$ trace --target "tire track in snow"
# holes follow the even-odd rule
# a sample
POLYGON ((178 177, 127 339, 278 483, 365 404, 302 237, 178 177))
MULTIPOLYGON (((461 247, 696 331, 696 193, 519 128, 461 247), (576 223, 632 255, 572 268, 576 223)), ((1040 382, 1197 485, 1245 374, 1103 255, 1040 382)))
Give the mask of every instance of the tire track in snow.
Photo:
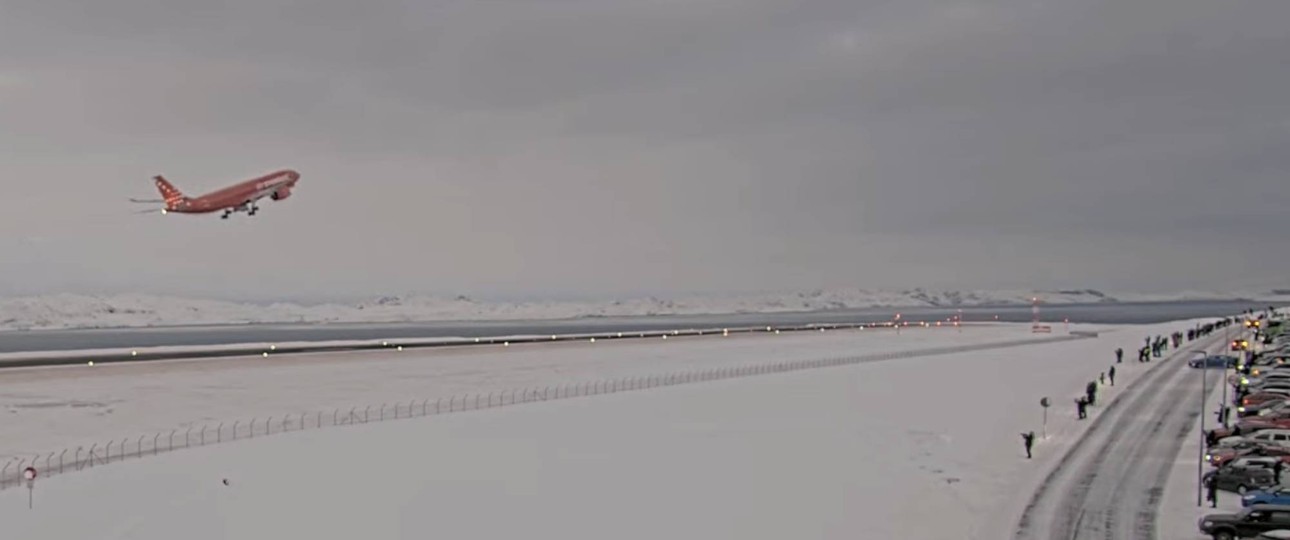
POLYGON ((1161 360, 1126 389, 1127 395, 1111 404, 1067 452, 1062 461, 1043 481, 1023 513, 1015 535, 1015 539, 1086 539, 1153 538, 1160 498, 1181 441, 1190 433, 1199 412, 1195 407, 1190 379, 1194 372, 1177 360, 1222 343, 1217 335, 1184 348, 1161 360))

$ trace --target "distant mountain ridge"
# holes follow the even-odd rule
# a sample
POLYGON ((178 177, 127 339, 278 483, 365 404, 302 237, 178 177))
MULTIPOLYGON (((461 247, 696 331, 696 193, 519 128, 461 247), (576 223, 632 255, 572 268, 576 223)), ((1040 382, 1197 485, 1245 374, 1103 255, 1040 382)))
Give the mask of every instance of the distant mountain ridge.
POLYGON ((1124 294, 1114 295, 1093 289, 1044 291, 1010 290, 981 291, 941 290, 918 288, 890 291, 848 288, 781 293, 667 298, 648 297, 591 301, 485 302, 465 296, 402 295, 380 296, 363 302, 306 304, 282 302, 264 304, 141 294, 95 295, 64 294, 7 298, 0 298, 0 330, 169 326, 211 324, 387 322, 542 319, 595 317, 762 313, 873 308, 956 307, 995 305, 1029 305, 1035 297, 1045 304, 1100 303, 1144 301, 1225 300, 1264 298, 1278 295, 1274 292, 1249 295, 1208 292, 1187 292, 1163 295, 1124 294))

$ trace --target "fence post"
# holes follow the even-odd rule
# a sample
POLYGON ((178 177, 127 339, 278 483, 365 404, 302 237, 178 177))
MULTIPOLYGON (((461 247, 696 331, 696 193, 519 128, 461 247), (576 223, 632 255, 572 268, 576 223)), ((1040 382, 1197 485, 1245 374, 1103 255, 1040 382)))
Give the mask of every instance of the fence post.
POLYGON ((364 423, 368 423, 369 419, 370 406, 369 406, 365 408, 364 421, 364 423))
POLYGON ((253 438, 254 436, 255 428, 254 430, 254 425, 257 419, 258 418, 253 418, 251 422, 250 423, 249 430, 249 434, 248 438, 253 438))
POLYGON ((267 436, 271 433, 271 428, 272 416, 270 416, 266 421, 265 425, 266 429, 265 435, 267 436))
POLYGON ((479 409, 480 396, 477 392, 476 396, 474 409, 477 410, 479 409))
POLYGON ((435 413, 436 415, 440 414, 440 412, 441 398, 437 398, 436 401, 436 406, 435 413))
POLYGON ((189 447, 189 435, 191 431, 192 427, 190 427, 186 430, 185 439, 185 447, 189 447))
POLYGON ((217 444, 222 442, 222 430, 223 422, 221 422, 217 428, 217 444))
POLYGON ((386 405, 384 402, 381 407, 380 414, 380 421, 384 421, 384 412, 386 405))
POLYGON ((205 432, 207 428, 207 425, 203 425, 201 430, 200 441, 200 446, 204 446, 205 444, 205 432))
POLYGON ((422 414, 421 416, 426 416, 427 412, 428 398, 427 399, 423 401, 422 414))
MULTIPOLYGON (((59 474, 63 473, 64 467, 64 457, 68 449, 64 449, 59 455, 59 474)), ((7 464, 6 467, 7 469, 7 464)))
POLYGON ((494 393, 492 392, 491 391, 488 397, 488 408, 492 408, 493 407, 492 402, 492 400, 494 393))

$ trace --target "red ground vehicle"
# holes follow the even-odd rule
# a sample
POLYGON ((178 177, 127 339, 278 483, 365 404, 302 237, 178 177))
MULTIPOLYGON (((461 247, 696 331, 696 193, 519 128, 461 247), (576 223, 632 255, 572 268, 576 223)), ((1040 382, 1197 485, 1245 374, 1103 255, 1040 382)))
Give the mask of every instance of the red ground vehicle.
POLYGON ((1275 392, 1258 392, 1247 396, 1241 400, 1241 406, 1247 406, 1259 404, 1267 401, 1280 400, 1285 400, 1290 398, 1290 394, 1275 392))
POLYGON ((1256 445, 1240 447, 1219 448, 1206 453, 1206 460, 1215 467, 1220 467, 1234 459, 1250 456, 1271 457, 1278 457, 1284 462, 1290 464, 1290 449, 1269 445, 1256 445))

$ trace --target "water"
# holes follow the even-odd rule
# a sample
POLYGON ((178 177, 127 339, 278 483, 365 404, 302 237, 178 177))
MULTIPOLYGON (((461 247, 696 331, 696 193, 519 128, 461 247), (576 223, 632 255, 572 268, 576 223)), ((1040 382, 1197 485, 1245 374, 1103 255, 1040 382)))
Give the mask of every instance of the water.
MULTIPOLYGON (((890 308, 788 313, 627 317, 513 321, 460 321, 411 323, 236 325, 125 329, 51 330, 0 332, 0 353, 190 345, 217 345, 241 343, 278 343, 282 342, 451 337, 486 337, 642 331, 657 331, 705 328, 805 325, 815 323, 870 323, 890 321, 898 311, 904 320, 914 322, 944 320, 957 314, 958 308, 890 308)), ((1271 305, 1282 308, 1290 303, 1265 303, 1242 301, 1188 301, 1174 302, 1053 305, 1041 307, 1041 320, 1049 324, 1060 323, 1067 319, 1073 323, 1116 324, 1151 324, 1175 320, 1236 315, 1247 309, 1262 309, 1271 305)), ((962 308, 963 321, 1029 322, 1032 318, 1031 306, 982 306, 962 308)))

